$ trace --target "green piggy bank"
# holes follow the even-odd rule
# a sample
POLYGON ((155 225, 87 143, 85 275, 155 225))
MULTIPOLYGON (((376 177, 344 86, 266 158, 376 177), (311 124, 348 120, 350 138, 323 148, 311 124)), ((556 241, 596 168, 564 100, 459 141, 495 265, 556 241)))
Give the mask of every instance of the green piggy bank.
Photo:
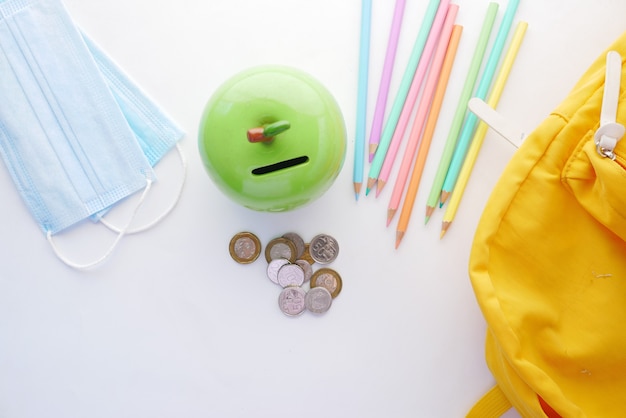
POLYGON ((238 203, 253 210, 278 212, 290 210, 309 203, 323 194, 332 184, 340 172, 345 158, 346 146, 345 124, 339 107, 330 93, 316 79, 297 69, 279 66, 264 66, 249 69, 234 76, 218 88, 206 105, 201 119, 198 142, 200 155, 209 175, 221 191, 238 203))

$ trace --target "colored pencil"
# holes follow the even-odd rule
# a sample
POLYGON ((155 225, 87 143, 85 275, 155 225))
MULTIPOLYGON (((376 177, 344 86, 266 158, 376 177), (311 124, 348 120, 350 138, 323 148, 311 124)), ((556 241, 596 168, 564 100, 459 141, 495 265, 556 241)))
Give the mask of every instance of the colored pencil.
MULTIPOLYGON (((483 143, 488 127, 487 123, 481 122, 476 132, 472 141, 466 158, 460 171, 459 177, 449 200, 443 219, 441 233, 442 238, 454 220, 459 204, 472 171, 480 149, 483 143)), ((522 42, 528 25, 525 21, 518 24, 491 93, 487 102, 492 109, 496 107, 508 78, 522 42)))
MULTIPOLYGON (((519 5, 519 0, 510 0, 506 10, 480 81, 474 97, 485 99, 490 87, 511 27, 512 21, 519 5)), ((461 167, 465 158, 478 121, 477 116, 470 112, 466 119, 462 129, 449 167, 445 177, 441 193, 440 202, 440 207, 444 204, 452 190, 458 178, 461 167)))
POLYGON ((494 2, 489 4, 482 26, 477 43, 475 47, 468 71, 449 131, 435 176, 427 201, 425 223, 427 223, 439 199, 444 180, 455 148, 459 132, 463 122, 467 108, 467 104, 473 91, 488 43, 498 9, 498 4, 494 2))
POLYGON ((443 102, 448 83, 458 48, 462 33, 463 27, 459 25, 455 25, 452 32, 433 98, 429 115, 425 125, 418 151, 409 182, 396 229, 396 248, 398 248, 407 230, 425 164, 429 150, 434 134, 438 118, 443 102))
MULTIPOLYGON (((433 98, 454 25, 458 10, 458 5, 450 5, 439 39, 425 84, 417 109, 416 113, 398 173, 394 185, 393 190, 388 207, 387 222, 388 227, 399 205, 413 161, 421 138, 425 123, 430 111, 433 98)), ((383 171, 379 179, 377 191, 378 193, 384 184, 381 183, 383 171)))
POLYGON ((388 179, 404 136, 423 83, 428 69, 444 23, 450 7, 450 0, 443 0, 440 5, 427 40, 423 54, 410 87, 409 91, 399 118, 388 149, 383 161, 377 180, 377 197, 388 180, 388 179))
POLYGON ((385 123, 378 147, 370 166, 366 191, 366 196, 375 184, 392 136, 401 111, 422 54, 423 50, 440 2, 440 0, 430 0, 427 8, 418 34, 411 53, 410 57, 389 115, 385 123))
POLYGON ((402 23, 406 0, 396 0, 389 38, 384 63, 377 99, 369 141, 369 161, 371 162, 378 146, 380 138, 392 76, 402 23))
POLYGON ((354 156, 354 166, 353 177, 355 197, 358 200, 363 179, 365 151, 366 122, 368 87, 369 57, 371 25, 371 18, 372 0, 362 0, 362 8, 359 57, 359 67, 356 124, 354 156))

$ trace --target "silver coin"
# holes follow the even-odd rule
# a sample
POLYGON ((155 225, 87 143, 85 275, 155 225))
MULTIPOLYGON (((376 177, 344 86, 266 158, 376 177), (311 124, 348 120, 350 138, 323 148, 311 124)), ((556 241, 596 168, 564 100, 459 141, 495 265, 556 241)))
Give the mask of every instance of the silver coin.
POLYGON ((314 313, 323 313, 329 310, 332 304, 332 297, 330 293, 326 288, 322 287, 315 287, 306 292, 305 303, 306 309, 314 313))
POLYGON ((287 264, 289 264, 289 260, 282 258, 278 258, 269 262, 267 269, 267 276, 273 283, 278 284, 278 273, 281 268, 287 264))
POLYGON ((303 270, 304 272, 304 282, 308 282, 311 278, 313 274, 313 269, 309 262, 305 260, 301 259, 295 261, 295 264, 299 265, 303 270))
POLYGON ((285 264, 278 270, 277 277, 278 284, 284 288, 290 286, 301 286, 304 282, 304 271, 299 265, 295 264, 285 264))
POLYGON ((317 262, 321 264, 328 264, 335 260, 338 256, 339 248, 338 242, 331 236, 326 234, 319 234, 312 239, 309 246, 309 251, 312 258, 317 262))
POLYGON ((278 299, 278 303, 280 308, 283 313, 289 316, 295 316, 299 315, 306 309, 305 304, 305 300, 306 292, 302 288, 293 286, 294 287, 288 287, 282 290, 280 294, 278 299))
POLYGON ((305 243, 302 237, 298 234, 293 232, 290 232, 283 235, 283 238, 285 238, 289 240, 295 245, 296 249, 296 258, 300 258, 303 254, 305 250, 305 243))

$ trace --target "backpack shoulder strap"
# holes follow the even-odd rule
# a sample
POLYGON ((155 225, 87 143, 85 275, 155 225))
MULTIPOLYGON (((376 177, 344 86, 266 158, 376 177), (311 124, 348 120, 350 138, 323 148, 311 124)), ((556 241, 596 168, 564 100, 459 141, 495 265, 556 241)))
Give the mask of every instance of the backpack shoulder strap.
POLYGON ((499 417, 509 410, 512 406, 510 402, 502 391, 498 385, 494 385, 489 391, 482 396, 482 397, 467 414, 466 418, 495 418, 499 417))

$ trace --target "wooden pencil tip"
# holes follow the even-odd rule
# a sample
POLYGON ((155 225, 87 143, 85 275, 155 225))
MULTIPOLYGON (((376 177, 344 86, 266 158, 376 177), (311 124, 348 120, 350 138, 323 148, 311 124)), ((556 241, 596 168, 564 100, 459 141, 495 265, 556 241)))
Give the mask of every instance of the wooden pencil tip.
POLYGON ((372 161, 377 150, 378 145, 377 143, 373 143, 369 145, 369 159, 370 163, 372 161))
POLYGON ((368 178, 366 189, 366 197, 376 184, 376 179, 372 178, 368 178))
POLYGON ((405 233, 401 231, 397 231, 396 234, 396 239, 395 248, 397 249, 399 246, 403 238, 404 234, 405 233))
POLYGON ((435 209, 435 207, 433 206, 427 205, 426 210, 426 223, 428 222, 433 213, 435 209))
POLYGON ((445 235, 451 224, 451 222, 445 221, 443 222, 442 223, 442 227, 440 235, 440 240, 445 235))
POLYGON ((377 191, 376 192, 376 197, 378 197, 382 191, 386 183, 387 182, 382 181, 379 179, 376 184, 377 191))
POLYGON ((387 226, 389 226, 396 212, 396 209, 390 208, 388 209, 387 218, 387 226))
POLYGON ((354 182, 354 185, 355 197, 358 202, 358 200, 361 188, 361 183, 357 182, 354 182))
POLYGON ((425 225, 429 222, 430 218, 430 216, 426 216, 425 219, 425 225))
POLYGON ((449 197, 450 196, 450 192, 444 191, 442 191, 440 199, 440 208, 443 206, 449 197))

